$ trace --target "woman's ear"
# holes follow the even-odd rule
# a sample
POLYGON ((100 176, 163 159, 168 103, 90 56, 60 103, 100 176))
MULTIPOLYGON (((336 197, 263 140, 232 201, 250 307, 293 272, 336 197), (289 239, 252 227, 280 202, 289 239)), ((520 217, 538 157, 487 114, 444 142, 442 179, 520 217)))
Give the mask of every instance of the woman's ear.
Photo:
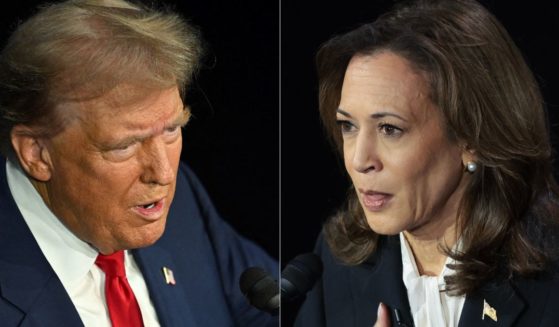
POLYGON ((473 148, 466 144, 465 144, 461 146, 462 150, 462 159, 463 163, 467 163, 469 161, 476 161, 478 160, 477 155, 477 153, 473 148))
POLYGON ((462 164, 466 171, 473 173, 476 171, 479 164, 477 155, 476 151, 469 146, 470 145, 465 144, 462 148, 462 164))
POLYGON ((41 182, 46 182, 51 179, 52 171, 52 164, 48 150, 45 145, 43 140, 35 135, 32 128, 24 125, 17 125, 12 128, 10 136, 12 145, 21 166, 28 175, 41 182))

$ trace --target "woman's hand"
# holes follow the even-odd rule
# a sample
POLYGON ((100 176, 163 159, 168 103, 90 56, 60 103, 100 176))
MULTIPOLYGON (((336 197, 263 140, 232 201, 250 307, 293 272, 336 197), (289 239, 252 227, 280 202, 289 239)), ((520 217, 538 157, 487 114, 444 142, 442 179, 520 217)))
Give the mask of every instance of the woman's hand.
POLYGON ((380 303, 378 308, 377 315, 377 320, 374 325, 373 327, 390 327, 390 319, 388 310, 386 306, 382 303, 380 303))

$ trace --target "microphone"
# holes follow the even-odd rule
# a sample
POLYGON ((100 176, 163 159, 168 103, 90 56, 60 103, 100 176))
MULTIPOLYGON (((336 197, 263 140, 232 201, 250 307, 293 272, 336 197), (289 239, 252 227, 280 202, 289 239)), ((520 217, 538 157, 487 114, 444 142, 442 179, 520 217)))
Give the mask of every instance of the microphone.
POLYGON ((281 303, 291 301, 305 294, 310 291, 322 273, 323 267, 321 260, 315 253, 305 253, 297 256, 286 265, 281 275, 281 303))
POLYGON ((248 300, 250 304, 259 309, 277 315, 280 304, 293 300, 307 293, 313 286, 322 273, 323 267, 322 263, 319 257, 312 253, 308 253, 299 255, 289 262, 282 272, 280 284, 267 272, 263 269, 258 267, 251 267, 247 269, 241 274, 240 281, 240 287, 242 292, 248 300))
POLYGON ((242 292, 248 300, 251 305, 261 310, 268 312, 274 316, 278 314, 280 304, 279 287, 277 281, 267 272, 263 269, 258 267, 250 267, 241 274, 240 281, 240 288, 242 292))

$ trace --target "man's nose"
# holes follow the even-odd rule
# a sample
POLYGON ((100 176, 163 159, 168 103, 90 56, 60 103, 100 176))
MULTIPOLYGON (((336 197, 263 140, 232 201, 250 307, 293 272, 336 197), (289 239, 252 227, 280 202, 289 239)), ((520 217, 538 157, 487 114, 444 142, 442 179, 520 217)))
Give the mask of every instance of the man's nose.
POLYGON ((144 153, 144 171, 141 178, 144 183, 152 184, 167 185, 173 182, 175 178, 175 174, 171 164, 168 152, 167 145, 163 140, 158 140, 157 138, 149 141, 144 144, 145 148, 144 153))

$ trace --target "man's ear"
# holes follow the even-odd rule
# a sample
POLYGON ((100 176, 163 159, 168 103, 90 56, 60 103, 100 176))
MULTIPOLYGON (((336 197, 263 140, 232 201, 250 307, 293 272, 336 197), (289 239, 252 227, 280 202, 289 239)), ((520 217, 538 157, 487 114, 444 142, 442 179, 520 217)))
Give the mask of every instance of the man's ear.
POLYGON ((12 128, 10 136, 12 145, 22 167, 28 175, 41 182, 46 182, 51 179, 52 171, 52 164, 48 150, 45 145, 43 140, 34 135, 32 127, 21 125, 17 125, 12 128))

